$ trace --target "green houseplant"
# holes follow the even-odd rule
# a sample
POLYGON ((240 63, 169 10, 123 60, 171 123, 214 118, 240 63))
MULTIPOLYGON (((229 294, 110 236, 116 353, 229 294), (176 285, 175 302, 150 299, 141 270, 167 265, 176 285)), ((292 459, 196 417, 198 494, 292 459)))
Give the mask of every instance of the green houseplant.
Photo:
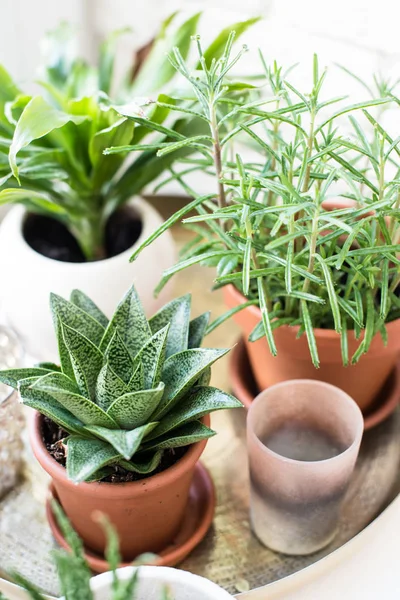
POLYGON ((183 516, 195 467, 209 437, 216 433, 209 428, 209 413, 215 410, 242 406, 235 398, 209 385, 210 366, 228 350, 199 348, 209 319, 208 312, 190 321, 190 295, 174 299, 148 320, 133 286, 122 300, 110 321, 83 292, 74 291, 69 302, 54 294, 50 300, 58 343, 60 364, 42 363, 33 368, 0 371, 0 380, 19 390, 22 402, 38 411, 32 425, 31 438, 33 450, 40 463, 52 477, 55 491, 72 524, 88 546, 100 552, 105 549, 101 529, 89 519, 95 509, 105 513, 117 529, 123 555, 128 559, 144 551, 160 551, 175 535, 183 516))
MULTIPOLYGON (((74 51, 76 44, 72 29, 64 24, 47 36, 45 59, 39 75, 40 94, 30 96, 20 89, 2 66, 0 74, 0 204, 18 204, 5 219, 0 237, 1 268, 9 283, 2 295, 3 306, 11 323, 24 338, 29 350, 34 354, 44 352, 47 357, 56 350, 52 343, 52 330, 45 303, 51 290, 66 296, 75 288, 83 289, 109 314, 124 291, 134 278, 149 315, 168 299, 168 292, 157 303, 151 293, 162 270, 173 264, 175 257, 173 239, 169 236, 145 257, 154 267, 148 270, 146 262, 129 268, 127 258, 142 236, 146 237, 163 222, 157 212, 137 195, 169 166, 172 157, 158 157, 152 143, 180 139, 189 130, 200 126, 194 114, 177 115, 174 111, 173 82, 174 70, 164 55, 177 43, 184 57, 188 56, 191 35, 195 30, 201 14, 196 14, 179 25, 175 13, 163 23, 146 56, 119 81, 114 72, 118 40, 123 31, 113 33, 100 47, 97 65, 92 67, 74 51), (34 281, 42 279, 42 285, 32 296, 33 309, 38 318, 33 322, 16 299, 22 296, 21 271, 34 281), (103 150, 116 145, 139 145, 143 148, 133 161, 125 153, 105 154, 103 150), (106 296, 97 288, 96 281, 113 278, 114 282, 106 296), (41 335, 41 347, 35 342, 41 335), (161 87, 166 93, 158 94, 161 87)), ((218 56, 228 33, 223 31, 210 45, 210 52, 218 56)), ((243 31, 252 24, 253 20, 239 24, 243 31)))
MULTIPOLYGON (((229 310, 225 318, 233 316, 242 328, 258 385, 262 389, 281 380, 301 377, 322 379, 343 387, 366 410, 395 366, 400 348, 398 331, 400 326, 399 272, 400 230, 399 138, 394 139, 373 116, 375 107, 398 106, 400 102, 390 86, 380 85, 381 96, 350 106, 343 97, 321 99, 326 71, 320 72, 316 56, 313 65, 313 84, 309 93, 300 92, 290 81, 290 70, 286 73, 275 64, 270 68, 260 56, 270 93, 262 101, 238 103, 231 110, 242 118, 233 129, 226 131, 225 107, 227 90, 223 80, 241 55, 231 58, 232 37, 222 58, 206 66, 199 38, 197 43, 204 66, 204 79, 196 79, 176 48, 170 57, 171 63, 193 87, 199 99, 198 109, 209 126, 210 135, 201 141, 201 158, 191 157, 192 168, 213 170, 216 180, 216 193, 201 198, 186 182, 187 160, 182 171, 179 161, 171 169, 172 175, 194 199, 190 207, 200 213, 183 220, 197 232, 194 240, 184 251, 179 263, 166 271, 158 290, 177 272, 196 263, 217 266, 215 288, 223 287, 229 310), (245 135, 259 156, 251 162, 225 152, 227 145, 240 135, 245 135)), ((133 260, 168 227, 164 225, 134 251, 133 260)), ((175 152, 177 145, 173 143, 159 148, 160 157, 175 152)), ((187 214, 183 209, 168 221, 170 226, 187 214)), ((188 137, 187 145, 199 141, 188 137)))

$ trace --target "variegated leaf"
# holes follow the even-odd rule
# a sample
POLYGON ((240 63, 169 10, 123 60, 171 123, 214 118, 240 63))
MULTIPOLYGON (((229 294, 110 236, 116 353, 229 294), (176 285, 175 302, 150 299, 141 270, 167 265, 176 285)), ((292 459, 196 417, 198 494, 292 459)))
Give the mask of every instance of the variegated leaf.
POLYGON ((69 433, 81 434, 85 435, 83 423, 46 392, 32 388, 31 385, 36 378, 30 381, 29 379, 21 381, 18 388, 23 404, 30 407, 51 419, 63 429, 69 433))
POLYGON ((188 348, 199 348, 201 345, 209 322, 210 316, 210 312, 207 312, 200 315, 194 319, 190 321, 189 328, 189 333, 188 348))
POLYGON ((155 420, 158 420, 171 410, 175 405, 199 379, 205 370, 206 370, 217 360, 228 352, 228 349, 191 349, 179 353, 170 357, 165 361, 162 378, 165 384, 165 390, 162 401, 155 415, 155 420))
POLYGON ((105 332, 105 328, 89 314, 84 311, 76 305, 53 293, 50 296, 50 303, 53 316, 53 320, 59 319, 66 325, 82 334, 92 342, 95 346, 99 346, 101 340, 105 332))
POLYGON ((32 377, 41 377, 51 372, 47 369, 36 367, 34 368, 21 368, 4 370, 0 371, 0 381, 7 385, 8 385, 17 390, 19 381, 32 377))
POLYGON ((170 432, 171 437, 174 437, 174 430, 189 422, 200 419, 209 413, 223 409, 244 407, 234 396, 213 387, 196 387, 193 392, 188 394, 176 407, 163 418, 161 422, 150 434, 147 439, 151 440, 170 432))
POLYGON ((58 365, 54 363, 50 362, 40 362, 33 365, 37 368, 40 368, 45 369, 49 371, 56 371, 61 372, 61 367, 58 365))
POLYGON ((118 329, 131 356, 133 358, 151 336, 151 331, 138 295, 133 285, 118 306, 106 330, 100 346, 103 352, 107 347, 115 330, 118 329))
POLYGON ((63 323, 62 324, 62 333, 66 347, 68 350, 75 378, 81 393, 90 399, 95 401, 96 386, 97 378, 103 363, 103 356, 99 349, 87 338, 82 334, 63 323))
POLYGON ((52 373, 39 379, 32 384, 32 389, 39 390, 48 394, 86 425, 97 425, 111 428, 112 429, 118 429, 118 426, 111 417, 92 401, 74 391, 72 386, 69 387, 65 382, 66 376, 62 374, 52 373))
POLYGON ((202 374, 196 383, 196 386, 203 386, 205 387, 209 385, 211 378, 212 373, 211 371, 211 367, 208 367, 208 368, 204 370, 202 374))
POLYGON ((110 445, 102 440, 98 439, 87 439, 73 435, 68 438, 67 449, 67 459, 66 466, 68 479, 72 480, 76 484, 88 480, 98 471, 109 465, 117 462, 120 457, 119 453, 110 445))
POLYGON ((140 426, 146 423, 157 408, 161 400, 164 389, 164 384, 160 383, 155 389, 138 391, 127 394, 115 400, 106 413, 115 420, 121 428, 130 430, 140 426))
POLYGON ((150 433, 157 425, 157 423, 149 423, 129 431, 125 430, 112 430, 102 427, 90 426, 86 428, 89 432, 107 442, 115 448, 119 453, 122 456, 129 461, 138 449, 144 437, 150 433))
POLYGON ((64 339, 63 333, 62 324, 61 320, 53 315, 53 318, 57 341, 59 358, 62 372, 67 376, 71 378, 75 378, 74 370, 72 364, 69 352, 64 339))
POLYGON ((106 412, 114 400, 121 396, 130 392, 130 388, 114 371, 107 362, 102 368, 97 379, 96 388, 96 396, 95 394, 96 403, 106 412))
POLYGON ((135 363, 141 363, 143 367, 144 377, 144 389, 151 389, 157 386, 161 379, 162 370, 165 358, 167 339, 169 329, 169 325, 167 325, 155 333, 143 347, 137 355, 135 359, 135 363))
POLYGON ((126 346, 121 336, 116 328, 106 349, 105 353, 105 357, 115 373, 126 383, 129 383, 133 373, 133 362, 126 346))
POLYGON ((195 421, 186 424, 179 428, 155 439, 144 445, 143 449, 147 451, 156 449, 160 450, 187 446, 197 442, 215 436, 216 432, 199 422, 200 421, 195 421))
POLYGON ((129 387, 131 392, 139 391, 144 389, 144 369, 142 363, 139 363, 134 371, 134 372, 129 382, 129 387))
POLYGON ((80 290, 75 289, 71 293, 70 297, 70 301, 101 324, 104 329, 107 327, 109 320, 106 316, 90 298, 80 290))
POLYGON ((135 456, 134 460, 128 461, 130 462, 124 460, 119 463, 122 467, 129 471, 131 471, 145 475, 153 472, 159 465, 163 454, 163 450, 157 450, 154 452, 149 452, 143 453, 139 456, 135 456))
POLYGON ((155 333, 169 324, 170 325, 167 340, 166 355, 167 359, 170 356, 188 348, 189 327, 191 303, 191 297, 188 293, 187 295, 174 299, 165 306, 149 320, 149 322, 152 332, 155 333))

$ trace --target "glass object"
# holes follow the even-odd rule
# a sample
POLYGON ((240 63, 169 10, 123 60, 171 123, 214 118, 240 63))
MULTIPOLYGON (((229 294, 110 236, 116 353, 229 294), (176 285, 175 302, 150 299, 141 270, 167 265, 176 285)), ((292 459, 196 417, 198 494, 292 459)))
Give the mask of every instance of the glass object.
MULTIPOLYGON (((22 408, 18 400, 18 394, 11 388, 0 382, 0 498, 11 489, 15 486, 23 466, 23 446, 22 433, 24 422, 22 408)), ((17 337, 12 331, 5 327, 0 325, 0 369, 15 368, 21 364, 22 356, 21 346, 17 337)))
POLYGON ((363 416, 356 403, 346 393, 332 385, 312 380, 291 380, 270 387, 257 396, 249 410, 247 422, 247 439, 249 458, 251 494, 250 515, 253 531, 262 543, 272 549, 286 554, 297 555, 311 554, 327 545, 334 537, 338 526, 340 507, 349 483, 356 461, 363 433, 363 416))

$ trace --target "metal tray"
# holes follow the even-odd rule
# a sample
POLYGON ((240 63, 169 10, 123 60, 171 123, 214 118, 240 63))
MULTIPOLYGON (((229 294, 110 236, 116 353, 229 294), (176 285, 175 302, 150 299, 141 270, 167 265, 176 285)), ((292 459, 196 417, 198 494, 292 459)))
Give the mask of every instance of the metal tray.
MULTIPOLYGON (((231 413, 214 415, 213 425, 220 433, 209 442, 203 458, 215 481, 218 501, 214 524, 205 539, 179 567, 207 577, 233 593, 249 591, 287 576, 313 563, 342 545, 362 530, 393 498, 400 490, 400 409, 397 409, 390 419, 375 429, 365 434, 357 466, 344 505, 338 534, 334 541, 324 550, 307 557, 293 557, 277 554, 263 547, 251 533, 248 518, 248 480, 245 441, 245 414, 237 410, 231 413)), ((16 569, 50 595, 59 595, 55 570, 51 558, 51 552, 55 545, 45 518, 44 508, 48 479, 28 451, 24 476, 20 484, 0 502, 0 575, 16 569)))

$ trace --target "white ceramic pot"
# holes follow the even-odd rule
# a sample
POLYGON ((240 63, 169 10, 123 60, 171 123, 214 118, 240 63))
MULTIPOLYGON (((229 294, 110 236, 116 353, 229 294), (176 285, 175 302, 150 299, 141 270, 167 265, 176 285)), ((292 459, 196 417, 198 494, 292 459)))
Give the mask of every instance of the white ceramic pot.
POLYGON ((159 214, 148 202, 136 196, 127 204, 140 216, 142 223, 141 234, 135 245, 117 256, 101 261, 82 263, 68 263, 47 258, 33 250, 27 243, 22 234, 22 227, 26 213, 23 206, 14 206, 6 216, 0 226, 0 274, 2 282, 0 289, 0 303, 9 323, 18 333, 27 352, 41 360, 57 360, 57 350, 49 306, 49 296, 52 291, 68 299, 72 289, 80 289, 85 293, 110 317, 114 311, 117 304, 133 282, 136 286, 146 311, 149 316, 155 312, 167 301, 171 298, 171 286, 167 285, 156 300, 153 295, 154 289, 160 280, 164 270, 172 266, 176 257, 174 242, 169 230, 144 250, 135 262, 130 263, 129 259, 135 248, 145 240, 164 221, 159 214))
MULTIPOLYGON (((172 600, 232 600, 233 597, 220 587, 209 580, 189 572, 167 567, 145 566, 139 568, 139 574, 137 591, 134 595, 135 600, 161 600, 163 588, 167 587, 171 593, 172 600)), ((95 600, 109 600, 111 596, 112 574, 109 572, 94 577, 91 581, 91 586, 95 600)), ((125 580, 131 577, 134 570, 133 567, 118 569, 118 576, 121 580, 125 580)))

